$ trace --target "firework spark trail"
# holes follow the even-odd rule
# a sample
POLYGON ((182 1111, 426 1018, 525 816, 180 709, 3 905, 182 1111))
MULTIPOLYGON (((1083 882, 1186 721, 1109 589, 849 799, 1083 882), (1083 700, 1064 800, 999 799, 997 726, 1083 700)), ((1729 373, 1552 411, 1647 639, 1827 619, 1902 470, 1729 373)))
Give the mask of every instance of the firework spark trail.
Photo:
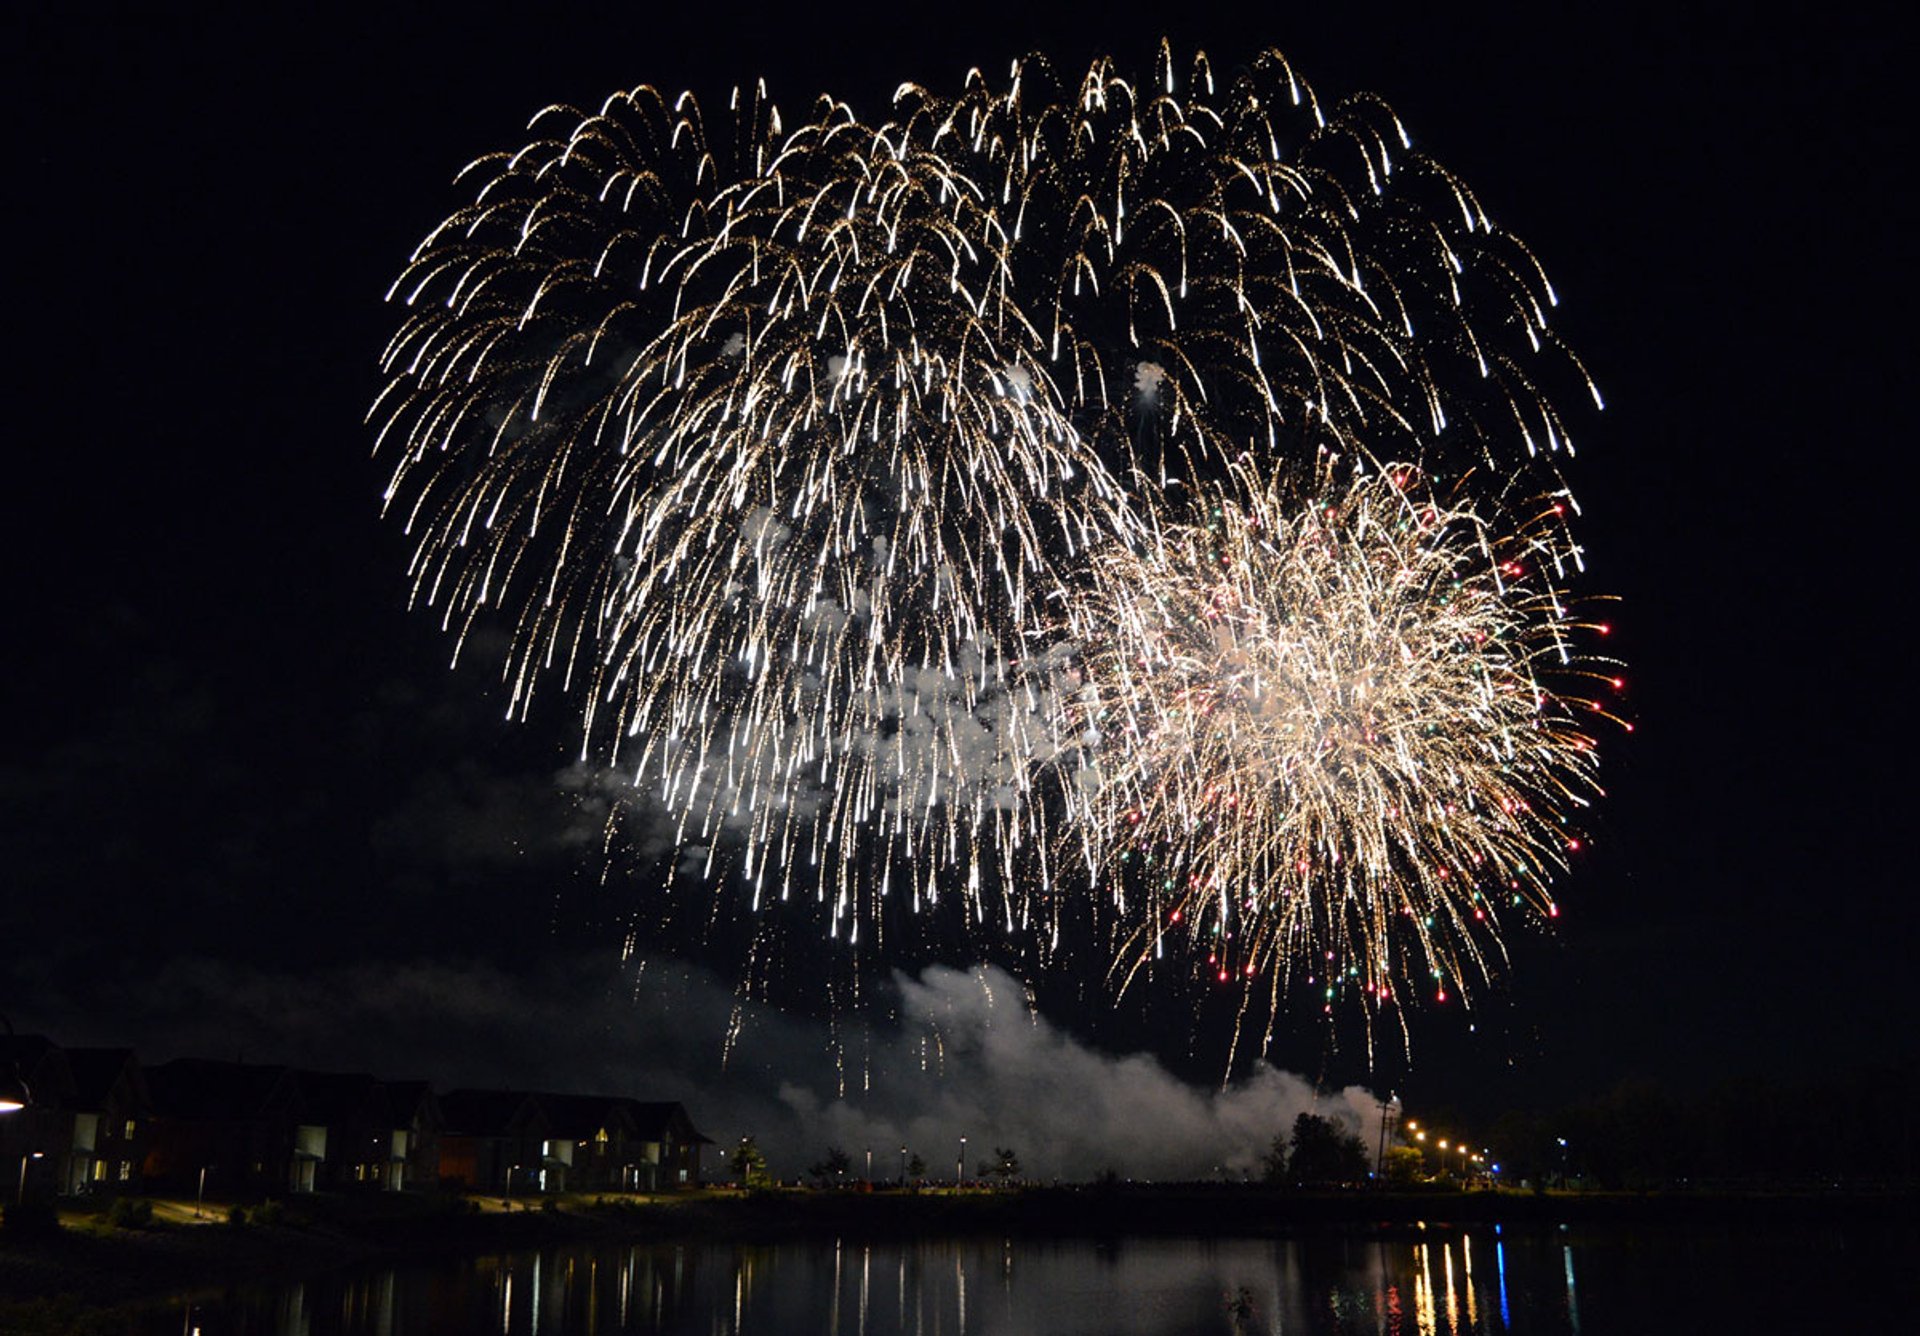
MULTIPOLYGON (((1525 764, 1496 784, 1487 760, 1580 705, 1533 672, 1542 646, 1565 652, 1566 619, 1541 615, 1580 560, 1558 462, 1572 445, 1547 385, 1592 385, 1547 326, 1554 295, 1539 267, 1372 97, 1325 106, 1276 52, 1220 85, 1202 55, 1182 81, 1164 44, 1149 82, 1132 84, 1105 58, 1069 85, 1039 56, 1015 63, 1003 88, 974 72, 952 98, 905 84, 878 125, 825 96, 791 128, 758 87, 710 126, 693 99, 639 88, 588 114, 550 107, 533 122, 544 137, 468 168, 475 197, 425 239, 391 293, 408 311, 383 360, 389 383, 370 414, 394 463, 386 499, 414 537, 415 600, 438 607, 461 644, 483 616, 510 619, 509 712, 524 717, 543 678, 581 697, 583 761, 618 768, 667 813, 704 879, 742 874, 750 911, 804 889, 834 936, 873 940, 888 895, 922 902, 959 890, 972 923, 1057 934, 1059 849, 1100 877, 1124 847, 1162 847, 1196 885, 1227 886, 1284 863, 1277 850, 1346 860, 1339 881, 1315 871, 1287 909, 1174 906, 1239 938, 1235 962, 1286 969, 1332 943, 1377 995, 1407 971, 1382 960, 1389 911, 1432 910, 1417 953, 1450 979, 1483 966, 1498 937, 1456 926, 1423 858, 1474 856, 1508 870, 1536 900, 1561 859, 1547 854, 1546 827, 1592 789, 1592 751, 1525 764), (1357 747, 1289 754, 1265 705, 1222 734, 1191 707, 1201 676, 1278 651, 1258 617, 1306 617, 1308 588, 1349 618, 1319 653, 1324 673, 1396 645, 1427 667, 1424 677, 1382 667, 1404 719, 1359 785, 1340 788, 1324 767, 1357 747), (1377 481, 1395 459, 1426 487, 1477 490, 1396 547, 1389 518, 1415 504, 1377 481), (1477 595, 1493 552, 1524 551, 1533 574, 1463 615, 1420 584, 1445 569, 1477 595), (1451 787, 1479 822, 1438 821, 1418 781, 1451 787), (1172 656, 1171 625, 1237 626, 1252 623, 1172 656), (1230 838, 1216 821, 1222 783, 1251 809, 1230 838), (1449 658, 1469 616, 1498 651, 1449 658), (1317 547, 1286 507, 1323 506, 1317 547), (1241 583, 1216 587, 1206 561, 1224 552, 1241 583), (1215 532, 1183 517, 1195 497, 1219 511, 1215 532), (1455 750, 1410 736, 1438 720, 1455 750), (1335 486, 1331 459, 1369 480, 1335 486), (1503 798, 1535 805, 1487 818, 1503 798)), ((1168 896, 1120 896, 1123 939, 1159 942, 1168 896)))
POLYGON ((1597 397, 1589 377, 1547 325, 1557 297, 1526 246, 1495 227, 1465 183, 1418 150, 1386 104, 1364 95, 1327 108, 1278 52, 1268 52, 1223 86, 1202 54, 1182 81, 1164 44, 1150 82, 1132 84, 1108 58, 1096 61, 1077 85, 1066 85, 1041 56, 1015 63, 1005 90, 975 74, 952 101, 910 84, 895 97, 901 138, 924 141, 987 185, 1009 220, 1003 268, 1041 331, 1075 420, 1119 474, 1139 467, 1161 486, 1171 477, 1209 476, 1249 446, 1310 466, 1317 443, 1376 460, 1418 458, 1429 467, 1515 469, 1572 448, 1567 426, 1542 384, 1572 384, 1597 397))
POLYGON ((1277 479, 1251 459, 1239 461, 1195 513, 1166 522, 1151 545, 1102 549, 1073 616, 1091 647, 1065 725, 1085 741, 1090 765, 1070 828, 1086 838, 1093 874, 1140 900, 1118 918, 1126 944, 1115 969, 1129 978, 1175 938, 1220 981, 1261 976, 1277 995, 1296 974, 1323 991, 1326 1008, 1346 989, 1379 1006, 1430 990, 1440 999, 1488 975, 1506 912, 1557 913, 1546 887, 1577 845, 1568 823, 1598 793, 1593 725, 1615 680, 1573 646, 1583 629, 1556 577, 1560 507, 1551 503, 1511 532, 1489 523, 1467 502, 1438 497, 1410 465, 1357 473, 1328 455, 1307 482, 1277 479))
MULTIPOLYGON (((984 878, 1011 879, 1015 859, 983 860, 982 849, 1044 848, 1041 805, 1023 801, 1033 764, 1046 758, 1047 681, 1026 678, 1027 644, 1048 634, 1039 610, 1058 583, 1051 561, 1128 531, 1130 511, 1051 395, 1036 334, 989 289, 972 258, 993 245, 997 221, 973 185, 927 154, 891 146, 828 101, 816 120, 784 133, 777 112, 749 106, 735 153, 712 152, 691 99, 668 104, 645 88, 512 156, 488 161, 476 202, 428 239, 399 285, 415 311, 388 352, 387 432, 405 443, 390 497, 412 487, 416 590, 465 626, 490 605, 520 608, 510 675, 513 711, 524 714, 543 671, 586 678, 586 750, 629 771, 709 849, 723 826, 743 832, 754 904, 817 864, 836 930, 858 933, 863 860, 961 868, 980 914, 984 878)), ((998 895, 1005 918, 1025 909, 998 895)))

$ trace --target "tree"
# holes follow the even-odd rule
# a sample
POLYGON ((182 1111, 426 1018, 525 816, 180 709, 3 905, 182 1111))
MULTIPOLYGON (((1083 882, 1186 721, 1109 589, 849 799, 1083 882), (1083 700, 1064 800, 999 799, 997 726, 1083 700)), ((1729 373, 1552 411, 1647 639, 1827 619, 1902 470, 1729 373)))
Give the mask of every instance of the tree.
POLYGON ((1397 1188, 1409 1187, 1419 1182, 1424 1176, 1424 1156, 1416 1146, 1399 1145, 1386 1149, 1383 1167, 1383 1175, 1387 1182, 1397 1188))
POLYGON ((1296 1118, 1292 1134, 1288 1177, 1297 1185, 1322 1187, 1348 1185, 1363 1182, 1367 1178, 1368 1160, 1366 1146, 1358 1136, 1343 1131, 1328 1119, 1304 1111, 1296 1118))
POLYGON ((995 1148, 993 1161, 983 1161, 978 1167, 978 1176, 983 1179, 990 1177, 997 1178, 1003 1187, 1020 1174, 1020 1165, 1016 1154, 1011 1148, 995 1148))
POLYGON ((1286 1135, 1282 1133, 1275 1136, 1262 1161, 1262 1181, 1268 1184, 1276 1185, 1286 1183, 1287 1151, 1286 1135))
POLYGON ((760 1150, 754 1137, 743 1137, 738 1147, 730 1156, 729 1163, 732 1170, 743 1186, 758 1186, 766 1184, 769 1180, 765 1156, 760 1150))
POLYGON ((910 1179, 917 1180, 924 1178, 927 1168, 924 1158, 916 1152, 911 1157, 908 1164, 908 1175, 910 1179))
POLYGON ((808 1173, 821 1186, 840 1183, 851 1168, 851 1159, 845 1151, 837 1147, 829 1146, 825 1160, 810 1166, 808 1173))

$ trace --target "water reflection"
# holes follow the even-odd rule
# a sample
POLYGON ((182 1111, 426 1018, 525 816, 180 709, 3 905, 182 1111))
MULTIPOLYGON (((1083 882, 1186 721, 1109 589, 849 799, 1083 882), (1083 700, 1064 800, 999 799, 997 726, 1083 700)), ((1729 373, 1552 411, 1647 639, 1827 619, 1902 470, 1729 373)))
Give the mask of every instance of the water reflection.
POLYGON ((1328 1231, 1268 1240, 954 1241, 569 1248, 338 1274, 144 1313, 128 1330, 222 1336, 397 1336, 446 1331, 498 1331, 503 1336, 599 1336, 603 1333, 720 1336, 1014 1336, 1027 1332, 1165 1336, 1174 1333, 1407 1336, 1581 1332, 1583 1297, 1597 1330, 1764 1330, 1799 1303, 1807 1322, 1830 1329, 1863 1317, 1899 1326, 1920 1312, 1912 1297, 1892 1294, 1870 1258, 1876 1247, 1909 1257, 1914 1235, 1850 1250, 1839 1236, 1736 1238, 1724 1236, 1423 1227, 1375 1233, 1328 1231), (1881 1284, 1844 1282, 1849 1264, 1881 1284))

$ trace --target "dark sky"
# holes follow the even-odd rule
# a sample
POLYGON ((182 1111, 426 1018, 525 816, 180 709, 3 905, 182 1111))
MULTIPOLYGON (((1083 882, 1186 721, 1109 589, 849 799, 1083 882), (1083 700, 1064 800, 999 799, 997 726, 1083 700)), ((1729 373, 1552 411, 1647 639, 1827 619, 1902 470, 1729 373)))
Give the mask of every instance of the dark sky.
MULTIPOLYGON (((1326 99, 1371 89, 1542 258, 1562 298, 1559 326, 1606 390, 1607 413, 1586 416, 1574 481, 1587 512, 1588 590, 1615 593, 1635 734, 1608 749, 1605 810, 1555 936, 1517 935, 1512 972, 1469 1034, 1458 1012, 1416 1019, 1414 1071, 1381 1074, 1416 1098, 1480 1109, 1594 1091, 1637 1072, 1680 1083, 1913 1056, 1916 901, 1905 845, 1909 578, 1910 322, 1902 297, 1915 232, 1893 7, 1817 6, 1790 20, 1609 7, 1572 19, 1557 6, 1264 7, 1172 6, 1087 20, 1051 6, 788 7, 775 19, 704 3, 484 16, 473 6, 291 21, 252 5, 133 15, 91 5, 15 7, 7 47, 10 403, 6 483, 10 605, 0 926, 0 1010, 69 1042, 132 1040, 157 1059, 194 1047, 514 1082, 541 1041, 526 1021, 586 996, 604 1033, 624 1025, 606 1001, 623 887, 601 887, 592 816, 559 790, 565 717, 510 728, 488 671, 445 671, 450 646, 427 617, 406 614, 401 537, 375 517, 382 476, 362 421, 392 316, 379 299, 414 241, 460 201, 451 174, 482 151, 517 145, 532 111, 644 82, 695 89, 710 105, 761 73, 794 108, 825 88, 874 113, 903 78, 943 87, 1037 47, 1069 69, 1104 47, 1142 68, 1161 33, 1230 67, 1278 45, 1326 99), (399 1043, 378 1008, 340 996, 407 973, 441 1006, 463 987, 523 999, 517 1020, 399 1043)), ((1364 1056, 1302 1028, 1279 1056, 1308 1075, 1367 1080, 1364 1056)), ((1195 1076, 1220 1061, 1211 1037, 1145 1027, 1163 1062, 1195 1076)), ((1125 1047, 1094 1015, 1048 1014, 1063 1029, 1125 1047)), ((718 1063, 698 1034, 660 1063, 718 1063)), ((541 1079, 568 1079, 548 1048, 541 1079)))

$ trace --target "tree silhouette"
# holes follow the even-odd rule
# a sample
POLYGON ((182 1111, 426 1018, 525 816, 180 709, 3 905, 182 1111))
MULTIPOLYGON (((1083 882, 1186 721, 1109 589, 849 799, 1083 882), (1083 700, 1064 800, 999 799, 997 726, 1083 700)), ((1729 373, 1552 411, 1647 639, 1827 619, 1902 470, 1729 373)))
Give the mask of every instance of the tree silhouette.
POLYGON ((738 1147, 729 1158, 730 1167, 743 1186, 758 1186, 768 1182, 767 1162, 754 1137, 748 1136, 742 1139, 738 1147))
POLYGON ((1265 1183, 1277 1185, 1288 1182, 1286 1174, 1287 1164, 1287 1141, 1285 1132, 1275 1135, 1262 1161, 1262 1179, 1265 1183))
POLYGON ((821 1186, 844 1181, 845 1175, 851 1170, 851 1160, 847 1153, 840 1148, 830 1146, 823 1161, 810 1166, 808 1173, 821 1186))
POLYGON ((1003 1186, 1019 1176, 1020 1167, 1017 1155, 1012 1149, 995 1147, 993 1160, 981 1162, 977 1169, 977 1176, 983 1179, 990 1177, 998 1179, 1003 1186))
POLYGON ((1343 1131, 1328 1119, 1304 1111, 1295 1119, 1286 1176, 1296 1185, 1316 1187, 1342 1186, 1364 1182, 1367 1176, 1368 1160, 1365 1144, 1359 1137, 1343 1131))

